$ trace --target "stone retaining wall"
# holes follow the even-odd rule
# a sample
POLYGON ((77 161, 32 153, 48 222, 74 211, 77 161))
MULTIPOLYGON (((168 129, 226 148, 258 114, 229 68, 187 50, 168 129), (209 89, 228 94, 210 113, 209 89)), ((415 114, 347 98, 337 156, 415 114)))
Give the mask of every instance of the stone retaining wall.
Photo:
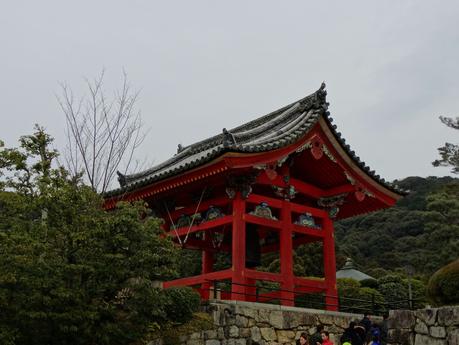
POLYGON ((459 345, 459 305, 439 308, 423 309, 414 311, 400 310, 391 311, 389 315, 389 344, 394 345, 459 345))
POLYGON ((363 315, 290 307, 284 307, 276 305, 234 301, 212 302, 206 309, 212 316, 215 325, 214 329, 181 336, 180 343, 184 345, 248 345, 257 344, 262 345, 295 344, 301 333, 305 332, 309 334, 315 333, 317 325, 322 324, 326 330, 330 332, 330 338, 335 344, 339 344, 339 339, 343 331, 352 320, 361 319, 363 315))
MULTIPOLYGON (((339 339, 344 330, 349 325, 350 321, 361 320, 364 315, 308 309, 256 303, 233 301, 218 301, 210 303, 205 310, 212 315, 214 325, 213 329, 178 336, 179 345, 262 345, 295 344, 301 333, 305 332, 311 334, 315 333, 317 325, 322 324, 326 330, 330 332, 330 337, 335 345, 340 345, 339 339)), ((402 310, 390 311, 389 316, 389 345, 459 345, 459 306, 433 309, 425 309, 414 311, 402 310)), ((372 317, 372 321, 381 322, 382 318, 372 317)), ((168 345, 158 341, 154 345, 168 345)))

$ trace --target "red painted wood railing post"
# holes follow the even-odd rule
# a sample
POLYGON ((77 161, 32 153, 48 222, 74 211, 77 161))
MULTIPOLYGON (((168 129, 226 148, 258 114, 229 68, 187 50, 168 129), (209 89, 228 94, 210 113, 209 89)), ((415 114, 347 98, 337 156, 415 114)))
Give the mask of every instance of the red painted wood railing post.
MULTIPOLYGON (((202 253, 202 274, 213 272, 214 257, 214 253, 208 250, 203 250, 202 253)), ((211 286, 214 286, 213 282, 208 281, 210 282, 206 282, 201 285, 201 298, 204 299, 209 299, 211 286)), ((210 244, 211 243, 209 230, 208 230, 204 232, 204 240, 206 244, 210 244)))
POLYGON ((245 295, 246 288, 245 269, 246 238, 245 233, 246 232, 244 219, 245 207, 245 200, 242 199, 240 192, 238 192, 233 200, 233 211, 232 234, 232 277, 231 300, 246 300, 245 295))
POLYGON ((281 305, 294 306, 294 286, 293 263, 293 248, 292 233, 291 212, 290 201, 283 201, 281 213, 282 228, 280 232, 280 270, 283 277, 281 284, 281 290, 289 290, 287 291, 281 291, 281 305))
POLYGON ((323 242, 324 271, 326 288, 325 293, 326 294, 325 301, 327 310, 336 311, 338 310, 338 298, 336 282, 336 261, 335 257, 334 234, 333 223, 329 217, 325 217, 323 221, 323 231, 325 232, 323 242))

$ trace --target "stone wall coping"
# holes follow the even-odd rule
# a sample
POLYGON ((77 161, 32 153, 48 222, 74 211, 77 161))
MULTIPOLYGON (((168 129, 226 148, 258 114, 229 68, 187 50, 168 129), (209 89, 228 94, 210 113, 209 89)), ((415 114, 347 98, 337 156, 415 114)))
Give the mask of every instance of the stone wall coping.
MULTIPOLYGON (((255 302, 240 301, 232 300, 224 300, 210 299, 208 304, 215 305, 235 305, 242 306, 254 309, 264 309, 284 311, 303 313, 308 313, 318 315, 325 315, 345 317, 351 317, 355 319, 359 319, 363 318, 363 314, 359 314, 351 313, 330 311, 318 309, 305 308, 297 307, 286 306, 271 304, 255 302)), ((382 320, 382 317, 376 316, 372 316, 372 319, 377 320, 382 320)))

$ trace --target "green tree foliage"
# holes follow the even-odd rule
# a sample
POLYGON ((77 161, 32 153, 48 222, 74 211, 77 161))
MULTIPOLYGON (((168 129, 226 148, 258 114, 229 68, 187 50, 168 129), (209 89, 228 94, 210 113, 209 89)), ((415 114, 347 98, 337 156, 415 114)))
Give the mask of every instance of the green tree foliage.
MULTIPOLYGON (((447 166, 452 167, 452 172, 457 174, 459 171, 459 145, 450 143, 444 143, 446 144, 438 149, 441 158, 431 163, 435 166, 447 166)), ((445 125, 453 129, 459 130, 459 117, 456 117, 455 119, 447 117, 442 117, 441 115, 440 119, 445 125)))
POLYGON ((407 278, 394 274, 390 274, 378 279, 378 290, 383 296, 390 309, 403 308, 409 308, 409 285, 411 285, 413 307, 422 308, 425 304, 425 284, 420 280, 411 278, 407 278))
POLYGON ((385 300, 382 294, 376 289, 362 286, 358 281, 348 278, 342 278, 337 280, 338 293, 340 300, 340 310, 343 311, 359 313, 370 312, 380 312, 384 310, 385 300))
POLYGON ((438 270, 430 279, 428 285, 428 296, 432 303, 439 306, 442 305, 459 304, 459 259, 454 261, 438 270))
POLYGON ((411 177, 397 182, 400 186, 411 191, 409 195, 401 199, 394 207, 377 212, 340 221, 335 224, 336 234, 337 258, 350 256, 363 271, 376 277, 384 276, 389 272, 403 271, 405 266, 410 265, 415 268, 415 274, 427 277, 440 267, 451 261, 457 257, 459 235, 457 227, 459 208, 459 187, 456 179, 431 177, 427 178, 411 177))
POLYGON ((170 239, 161 236, 159 220, 149 217, 147 209, 142 205, 121 204, 115 211, 107 212, 103 209, 101 197, 75 179, 70 179, 65 169, 53 167, 58 152, 48 149, 53 140, 39 126, 33 135, 21 137, 19 149, 0 148, 0 172, 2 176, 0 197, 0 344, 129 344, 142 338, 153 325, 160 327, 172 317, 182 320, 190 317, 190 311, 196 304, 196 297, 191 298, 192 292, 179 290, 169 291, 155 288, 154 281, 176 277, 178 253, 170 239))

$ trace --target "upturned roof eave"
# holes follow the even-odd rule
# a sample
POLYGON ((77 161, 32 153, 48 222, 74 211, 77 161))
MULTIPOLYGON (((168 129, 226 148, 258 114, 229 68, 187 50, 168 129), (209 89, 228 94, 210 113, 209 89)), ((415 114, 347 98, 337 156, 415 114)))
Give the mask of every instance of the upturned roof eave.
MULTIPOLYGON (((288 146, 298 141, 307 134, 318 121, 323 118, 331 132, 343 150, 361 171, 377 183, 400 196, 408 194, 396 186, 386 181, 378 175, 358 157, 338 131, 336 125, 332 124, 333 119, 327 109, 325 85, 323 84, 316 92, 298 101, 294 102, 275 111, 228 131, 224 129, 223 133, 182 148, 177 154, 164 162, 143 172, 136 174, 119 176, 127 182, 119 188, 105 193, 104 198, 112 198, 172 177, 208 164, 229 152, 240 153, 254 153, 271 151, 288 146), (303 114, 296 117, 295 121, 301 118, 304 123, 297 128, 293 128, 289 133, 276 136, 276 140, 251 145, 250 140, 242 144, 237 143, 236 138, 259 128, 269 122, 274 122, 294 107, 303 114), (308 111, 312 112, 307 119, 305 113, 308 111)), ((292 121, 286 125, 293 126, 292 121)))

